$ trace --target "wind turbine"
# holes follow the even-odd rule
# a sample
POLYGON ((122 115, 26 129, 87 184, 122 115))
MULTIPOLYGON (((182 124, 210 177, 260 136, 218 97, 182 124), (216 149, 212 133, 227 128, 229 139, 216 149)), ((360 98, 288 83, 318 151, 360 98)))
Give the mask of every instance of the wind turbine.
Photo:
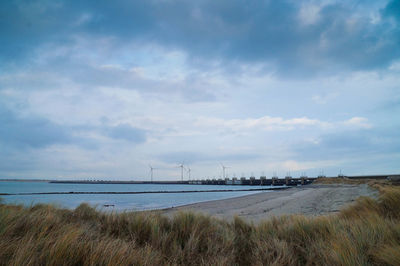
POLYGON ((225 166, 221 163, 220 163, 222 167, 223 171, 223 179, 225 179, 226 178, 225 171, 227 168, 231 168, 226 166, 225 166))
POLYGON ((177 167, 180 168, 181 168, 181 181, 183 181, 183 175, 184 165, 184 161, 177 167))
POLYGON ((189 167, 187 167, 188 176, 189 178, 189 182, 191 179, 191 173, 192 169, 189 167))
POLYGON ((153 172, 155 169, 159 169, 157 168, 152 167, 149 163, 149 165, 151 178, 151 182, 153 182, 153 172))

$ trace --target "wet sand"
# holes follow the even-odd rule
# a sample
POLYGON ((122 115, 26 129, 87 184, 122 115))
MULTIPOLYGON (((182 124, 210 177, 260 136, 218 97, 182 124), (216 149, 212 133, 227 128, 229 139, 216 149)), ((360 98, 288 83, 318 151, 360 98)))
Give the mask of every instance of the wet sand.
POLYGON ((340 209, 354 201, 361 196, 367 196, 375 198, 378 196, 378 192, 372 189, 365 184, 361 185, 348 185, 344 184, 322 185, 313 184, 305 186, 292 188, 287 190, 279 191, 264 192, 235 198, 197 203, 163 210, 161 212, 171 217, 176 211, 190 211, 204 213, 220 218, 230 220, 237 216, 249 221, 257 222, 268 217, 295 214, 300 214, 308 216, 313 216, 331 214, 339 211, 340 209))

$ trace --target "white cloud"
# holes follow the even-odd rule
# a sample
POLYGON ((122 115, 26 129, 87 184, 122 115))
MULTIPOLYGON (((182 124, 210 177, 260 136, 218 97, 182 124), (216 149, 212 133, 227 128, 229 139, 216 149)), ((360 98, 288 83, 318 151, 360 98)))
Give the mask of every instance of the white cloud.
POLYGON ((300 22, 304 25, 311 25, 316 23, 320 19, 320 15, 319 13, 321 9, 321 6, 319 6, 311 4, 303 4, 300 9, 299 12, 299 18, 300 22))
POLYGON ((369 129, 373 127, 373 125, 369 122, 367 118, 361 117, 353 117, 345 121, 343 121, 343 125, 348 126, 346 127, 356 128, 369 129))
POLYGON ((93 19, 93 15, 90 13, 85 13, 81 14, 77 20, 72 24, 77 27, 79 26, 83 26, 81 25, 86 24, 92 21, 93 19))
POLYGON ((396 60, 398 61, 394 61, 389 67, 389 71, 390 70, 394 72, 400 72, 400 60, 396 60))
POLYGON ((339 96, 339 93, 335 92, 330 92, 332 93, 327 93, 323 95, 314 95, 312 96, 312 100, 318 104, 325 104, 332 100, 333 100, 339 96))
POLYGON ((344 126, 349 129, 369 129, 373 127, 372 123, 370 123, 366 117, 355 117, 342 121, 328 122, 306 117, 284 119, 281 117, 276 117, 264 116, 259 118, 233 119, 226 119, 211 117, 200 117, 194 121, 194 126, 200 129, 205 128, 222 130, 234 133, 243 133, 254 130, 269 131, 291 131, 301 129, 306 129, 315 128, 320 130, 325 129, 329 130, 338 127, 344 126))
POLYGON ((279 117, 264 116, 259 118, 233 119, 226 119, 216 118, 202 117, 198 118, 195 122, 195 126, 202 127, 224 129, 231 130, 237 132, 256 129, 261 130, 267 131, 282 130, 293 130, 298 128, 311 127, 326 127, 330 125, 329 123, 320 121, 316 119, 312 119, 305 117, 286 119, 279 117))

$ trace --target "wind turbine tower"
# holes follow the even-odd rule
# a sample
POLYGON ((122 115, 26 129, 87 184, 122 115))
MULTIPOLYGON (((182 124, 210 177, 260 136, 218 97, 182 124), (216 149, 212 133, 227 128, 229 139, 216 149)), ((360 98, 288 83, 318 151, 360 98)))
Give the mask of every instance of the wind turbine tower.
POLYGON ((223 179, 225 179, 226 178, 225 171, 227 168, 231 168, 226 166, 225 166, 221 163, 220 163, 222 167, 223 171, 223 179))
POLYGON ((177 167, 181 168, 181 181, 183 181, 183 176, 184 166, 184 162, 183 162, 177 167))
POLYGON ((150 165, 149 164, 151 178, 151 182, 153 182, 153 171, 158 168, 155 168, 150 165))
POLYGON ((189 180, 190 182, 191 178, 191 169, 189 166, 187 169, 189 180))

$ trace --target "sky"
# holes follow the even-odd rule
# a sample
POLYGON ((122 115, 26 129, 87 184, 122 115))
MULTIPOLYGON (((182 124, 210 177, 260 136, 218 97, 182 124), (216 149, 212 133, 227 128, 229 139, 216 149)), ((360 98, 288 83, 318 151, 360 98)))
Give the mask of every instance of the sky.
POLYGON ((275 171, 280 178, 288 174, 295 177, 305 174, 309 176, 325 175, 400 174, 400 1, 351 0, 347 1, 271 1, 208 0, 200 1, 166 0, 127 1, 7 0, 0 3, 0 178, 93 179, 118 180, 149 180, 151 164, 155 180, 176 180, 181 178, 179 164, 183 162, 189 168, 193 179, 222 177, 222 163, 227 167, 227 176, 272 176, 275 171))

